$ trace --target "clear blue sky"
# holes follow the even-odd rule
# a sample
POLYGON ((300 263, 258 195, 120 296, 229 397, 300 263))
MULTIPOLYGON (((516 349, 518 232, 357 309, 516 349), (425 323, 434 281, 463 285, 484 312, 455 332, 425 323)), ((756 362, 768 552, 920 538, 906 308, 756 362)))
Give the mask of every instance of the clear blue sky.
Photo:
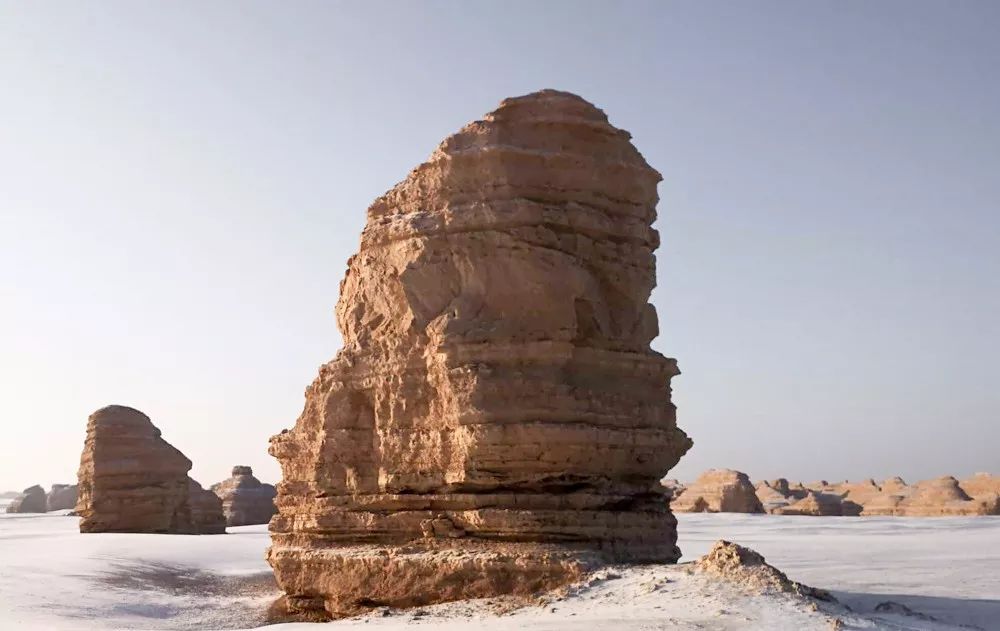
POLYGON ((678 359, 684 374, 674 381, 680 421, 696 445, 671 476, 690 478, 709 466, 730 466, 760 477, 841 479, 898 474, 911 478, 1000 469, 1000 6, 993 2, 289 2, 0 2, 0 490, 74 479, 89 412, 111 402, 147 411, 169 440, 195 461, 194 476, 206 485, 223 478, 233 464, 251 464, 263 479, 276 480, 279 468, 266 453, 267 437, 293 424, 302 407, 304 388, 341 344, 332 313, 347 257, 356 250, 368 203, 403 177, 448 135, 508 97, 547 87, 574 91, 603 108, 661 173, 659 284, 653 296, 662 324, 655 348, 678 359))

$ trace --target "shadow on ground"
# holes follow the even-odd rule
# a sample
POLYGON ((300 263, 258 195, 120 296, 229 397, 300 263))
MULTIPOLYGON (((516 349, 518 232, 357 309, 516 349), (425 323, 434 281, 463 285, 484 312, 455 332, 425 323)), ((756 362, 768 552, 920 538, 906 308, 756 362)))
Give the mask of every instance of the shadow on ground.
POLYGON ((937 621, 985 631, 998 628, 1000 624, 1000 600, 939 597, 905 594, 883 594, 834 591, 835 597, 857 613, 887 620, 913 624, 922 621, 932 622, 937 621))

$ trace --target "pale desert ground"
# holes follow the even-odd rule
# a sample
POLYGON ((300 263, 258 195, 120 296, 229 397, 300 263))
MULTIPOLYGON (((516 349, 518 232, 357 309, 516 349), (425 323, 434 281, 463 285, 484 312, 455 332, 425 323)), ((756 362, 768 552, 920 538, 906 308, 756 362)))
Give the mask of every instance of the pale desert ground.
MULTIPOLYGON (((359 619, 330 623, 329 629, 395 629, 406 626, 453 630, 670 629, 834 629, 838 618, 845 629, 1000 629, 1000 518, 808 518, 761 515, 679 514, 680 543, 687 561, 704 554, 715 540, 724 538, 752 547, 795 580, 831 590, 849 608, 813 603, 783 595, 746 595, 738 589, 690 574, 683 565, 609 569, 597 573, 588 583, 511 612, 508 603, 474 601, 407 611, 378 611, 359 619), (909 615, 873 611, 876 605, 890 600, 911 608, 909 615)), ((246 629, 261 625, 265 608, 278 594, 263 556, 268 540, 266 526, 231 528, 226 536, 78 534, 76 519, 62 515, 0 515, 0 629, 49 629, 56 631, 83 629, 246 629)), ((270 626, 280 631, 320 628, 307 623, 270 626)))

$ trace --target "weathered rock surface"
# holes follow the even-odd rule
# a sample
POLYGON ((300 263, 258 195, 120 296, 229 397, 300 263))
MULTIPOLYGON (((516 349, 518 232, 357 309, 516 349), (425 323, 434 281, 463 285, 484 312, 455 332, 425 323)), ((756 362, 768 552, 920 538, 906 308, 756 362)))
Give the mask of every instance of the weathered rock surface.
POLYGON ((503 101, 498 109, 444 141, 426 162, 370 206, 359 253, 351 258, 336 311, 345 346, 307 390, 305 408, 293 429, 272 438, 271 452, 283 466, 268 558, 292 612, 324 610, 332 617, 374 604, 396 606, 546 589, 579 576, 590 553, 615 562, 677 560, 675 523, 659 481, 692 444, 677 427, 669 388, 677 363, 649 349, 658 331, 655 309, 647 302, 655 281, 657 173, 600 110, 575 95, 549 90, 503 101))
POLYGON ((247 466, 235 466, 232 470, 232 477, 212 486, 211 490, 221 499, 226 520, 227 526, 241 526, 268 523, 277 510, 274 501, 276 493, 275 487, 269 484, 263 484, 253 475, 252 468, 247 466))
POLYGON ((712 469, 704 473, 671 502, 671 508, 678 512, 724 512, 747 513, 763 513, 764 509, 748 476, 741 472, 728 469, 712 469))
POLYGON ((57 484, 53 484, 46 498, 47 511, 68 510, 74 509, 77 501, 77 485, 57 484))
POLYGON ((42 513, 46 512, 46 497, 44 489, 40 485, 35 485, 26 489, 14 499, 7 507, 6 513, 42 513))
MULTIPOLYGON (((76 510, 80 517, 80 532, 128 532, 192 534, 218 532, 211 524, 213 520, 203 513, 207 506, 202 495, 196 492, 192 503, 192 486, 187 474, 192 463, 179 451, 161 438, 161 433, 144 413, 129 407, 114 405, 100 409, 90 416, 78 477, 78 498, 76 510)), ((218 510, 218 519, 222 519, 221 505, 218 510)))

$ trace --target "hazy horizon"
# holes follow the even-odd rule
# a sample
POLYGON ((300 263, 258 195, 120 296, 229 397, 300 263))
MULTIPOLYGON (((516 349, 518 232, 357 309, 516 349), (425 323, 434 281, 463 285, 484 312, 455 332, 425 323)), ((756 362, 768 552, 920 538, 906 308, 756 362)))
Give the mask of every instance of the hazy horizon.
POLYGON ((342 3, 326 2, 20 3, 0 1, 0 297, 0 492, 74 481, 90 412, 113 403, 140 408, 194 464, 192 476, 206 486, 225 478, 234 464, 250 465, 265 482, 279 479, 277 462, 266 454, 268 437, 292 426, 303 405, 303 390, 341 345, 332 312, 348 257, 357 250, 367 205, 427 157, 440 141, 509 97, 548 87, 575 92, 604 110, 660 173, 658 285, 653 295, 662 330, 652 347, 679 360, 682 373, 672 384, 680 424, 696 445, 668 476, 688 480, 712 466, 740 469, 753 477, 830 480, 999 473, 1000 327, 1000 5, 984 2, 702 3, 686 2, 342 3))

